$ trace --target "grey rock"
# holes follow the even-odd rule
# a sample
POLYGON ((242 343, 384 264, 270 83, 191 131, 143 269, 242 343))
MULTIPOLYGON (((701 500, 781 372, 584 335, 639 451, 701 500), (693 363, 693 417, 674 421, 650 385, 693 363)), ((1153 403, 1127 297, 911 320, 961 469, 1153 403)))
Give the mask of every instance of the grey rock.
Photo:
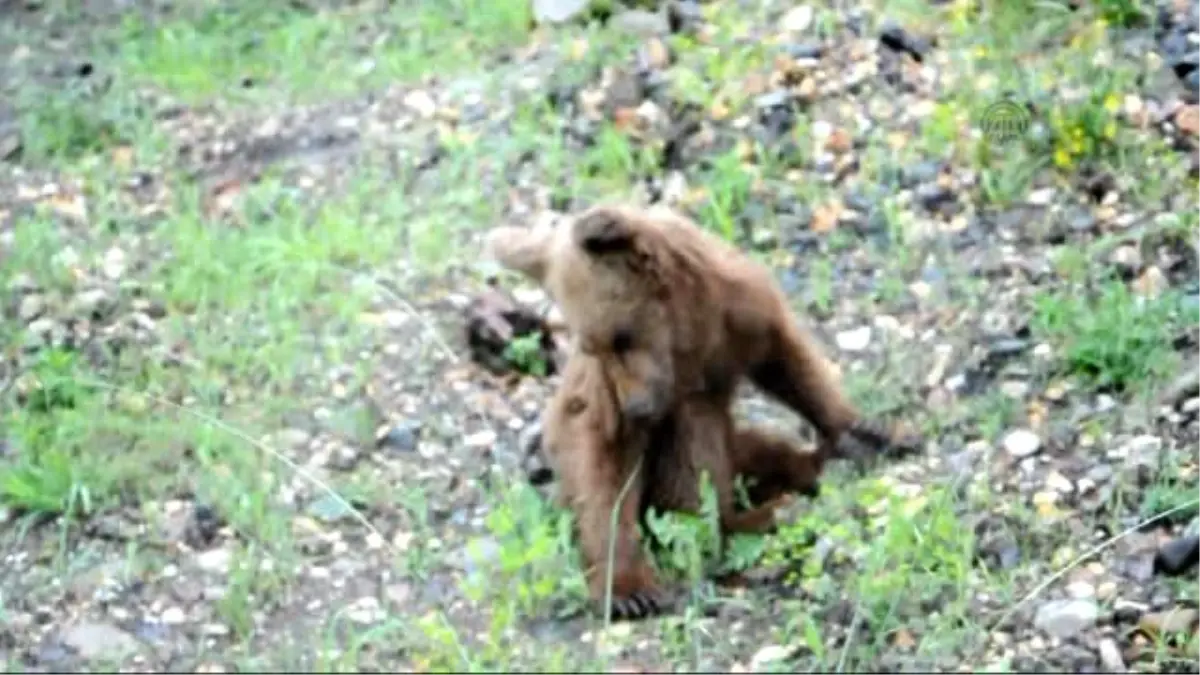
POLYGON ((81 316, 96 320, 104 318, 112 311, 113 303, 108 293, 103 289, 98 288, 85 290, 74 297, 70 307, 70 313, 75 316, 81 316))
POLYGON ((1099 608, 1096 602, 1090 599, 1073 599, 1071 600, 1056 600, 1046 603, 1039 608, 1034 620, 1034 627, 1052 636, 1062 639, 1067 639, 1076 636, 1094 626, 1099 616, 1099 608))
POLYGON ((103 622, 93 622, 85 620, 68 627, 61 637, 63 644, 73 650, 83 658, 88 660, 99 659, 123 659, 138 649, 138 642, 132 635, 111 624, 103 622))
POLYGON ((1200 536, 1184 534, 1163 544, 1156 553, 1154 560, 1154 569, 1157 573, 1169 576, 1178 576, 1193 570, 1200 561, 1200 536))
POLYGON ((616 14, 609 21, 609 26, 617 31, 645 37, 663 36, 670 32, 670 26, 667 18, 659 14, 643 10, 631 9, 616 14))
POLYGON ((558 23, 566 21, 574 17, 587 8, 589 0, 532 0, 532 7, 535 20, 541 23, 558 23))
POLYGON ((24 322, 31 322, 41 316, 45 312, 46 306, 45 300, 39 295, 33 294, 23 296, 18 304, 17 313, 18 319, 24 322))
POLYGON ((419 422, 403 421, 385 428, 377 437, 377 447, 396 453, 407 453, 416 451, 423 428, 419 422))

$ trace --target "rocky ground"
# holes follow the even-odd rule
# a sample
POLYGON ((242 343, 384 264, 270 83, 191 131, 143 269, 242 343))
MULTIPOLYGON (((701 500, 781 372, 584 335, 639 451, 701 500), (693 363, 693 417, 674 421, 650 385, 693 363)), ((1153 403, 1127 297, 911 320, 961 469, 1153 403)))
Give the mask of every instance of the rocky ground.
MULTIPOLYGON (((567 20, 535 28, 527 2, 307 2, 77 3, 26 0, 0 8, 0 541, 0 662, 6 671, 159 670, 206 672, 261 670, 943 671, 1196 672, 1198 603, 1195 566, 1198 421, 1197 15, 1195 3, 1065 2, 673 2, 660 11, 611 3, 533 2, 567 20), (657 562, 680 583, 680 611, 655 621, 606 626, 589 614, 566 519, 526 483, 519 448, 556 378, 491 372, 470 362, 462 313, 490 271, 478 261, 478 233, 497 222, 527 222, 608 198, 671 202, 768 263, 836 357, 850 392, 867 411, 907 418, 929 438, 921 457, 859 477, 834 468, 821 498, 797 505, 776 537, 738 540, 733 563, 753 564, 754 585, 737 591, 689 583, 712 533, 684 518, 654 523, 671 544, 657 562)), ((791 415, 747 390, 740 415, 794 428, 791 415)), ((522 301, 546 304, 535 288, 503 276, 522 301)))

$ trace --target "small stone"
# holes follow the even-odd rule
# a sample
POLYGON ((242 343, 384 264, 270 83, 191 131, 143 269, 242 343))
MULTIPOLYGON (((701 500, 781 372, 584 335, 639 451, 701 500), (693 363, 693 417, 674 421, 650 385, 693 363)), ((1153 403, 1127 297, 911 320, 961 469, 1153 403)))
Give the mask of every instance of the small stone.
POLYGON ((1126 666, 1120 649, 1116 642, 1111 638, 1103 638, 1098 645, 1098 656, 1103 668, 1102 672, 1111 673, 1120 673, 1126 671, 1126 666))
POLYGON ((853 146, 853 140, 849 132, 843 128, 839 128, 833 130, 826 140, 825 145, 826 150, 838 154, 842 154, 851 150, 853 146))
POLYGON ((1008 433, 1003 440, 1002 445, 1009 454, 1016 458, 1024 458, 1032 456, 1040 450, 1041 446, 1041 440, 1034 432, 1024 429, 1017 429, 1008 433))
POLYGON ((27 323, 36 319, 42 315, 46 308, 46 303, 40 295, 30 294, 21 298, 18 306, 17 315, 19 320, 27 323))
POLYGON ((85 660, 102 659, 122 659, 137 650, 138 644, 133 636, 111 624, 105 623, 84 621, 67 628, 61 638, 63 643, 85 660))
POLYGON ((870 326, 863 326, 858 328, 839 332, 835 337, 837 345, 842 351, 851 352, 860 352, 866 349, 870 343, 872 335, 872 330, 870 326))
POLYGON ((751 670, 759 672, 772 665, 787 660, 790 656, 793 650, 787 647, 779 645, 767 645, 755 652, 751 659, 751 670))
POLYGON ((417 89, 406 94, 403 100, 404 105, 412 110, 424 118, 431 118, 436 114, 437 108, 437 104, 431 95, 427 92, 423 90, 417 89))
POLYGON ((1175 124, 1183 133, 1194 137, 1200 135, 1200 108, 1195 104, 1189 104, 1180 108, 1175 117, 1175 124))
POLYGON ((399 423, 381 428, 376 435, 377 447, 397 453, 408 453, 416 450, 422 430, 420 423, 407 421, 403 421, 399 423))
POLYGON ((382 619, 385 615, 377 598, 370 596, 364 596, 353 603, 345 610, 345 616, 356 623, 363 624, 369 624, 374 623, 382 619))
POLYGON ((279 444, 282 449, 298 450, 303 448, 310 441, 311 435, 307 430, 290 428, 276 432, 274 439, 275 443, 279 444))
POLYGON ((1089 582, 1080 580, 1067 584, 1066 591, 1069 596, 1075 599, 1091 599, 1097 597, 1097 591, 1095 586, 1089 582))
POLYGON ((1075 486, 1072 481, 1057 471, 1053 471, 1046 477, 1046 486, 1051 489, 1063 494, 1069 494, 1074 492, 1075 486))
POLYGON ((222 574, 229 572, 232 555, 229 550, 222 548, 218 548, 207 551, 201 553, 196 556, 196 563, 202 570, 222 574))
POLYGON ((92 319, 100 319, 107 315, 113 308, 115 304, 106 290, 97 288, 83 291, 74 297, 71 304, 70 311, 73 315, 85 317, 92 319))
POLYGON ((1132 277, 1140 271, 1143 265, 1142 255, 1137 247, 1130 245, 1125 245, 1116 248, 1110 256, 1109 260, 1111 264, 1118 268, 1120 272, 1128 277, 1132 277))
POLYGON ((1029 204, 1036 206, 1046 206, 1050 204, 1054 197, 1056 192, 1054 188, 1049 187, 1036 190, 1030 193, 1027 200, 1029 204))
POLYGON ((123 276, 127 266, 127 255, 121 248, 111 247, 105 253, 101 265, 105 276, 114 281, 119 279, 123 276))
POLYGON ((560 23, 572 18, 588 7, 588 0, 533 0, 532 5, 534 19, 539 23, 560 23))
POLYGON ((1111 581, 1104 581, 1096 587, 1096 597, 1101 600, 1108 600, 1114 597, 1118 589, 1117 582, 1111 581))
POLYGON ((608 26, 617 31, 643 37, 649 37, 666 35, 670 33, 670 26, 668 18, 658 13, 635 9, 631 9, 619 13, 610 18, 608 26))
POLYGON ((840 202, 833 202, 820 205, 814 210, 810 225, 810 229, 814 232, 820 234, 832 231, 835 227, 844 209, 840 202))
POLYGON ((469 435, 462 440, 466 447, 481 448, 493 446, 497 440, 497 436, 495 432, 491 430, 485 430, 469 435))
POLYGON ((1087 599, 1051 600, 1040 607, 1034 619, 1034 627, 1054 637, 1061 639, 1068 639, 1077 635, 1094 626, 1099 616, 1099 608, 1094 600, 1087 599))
POLYGON ((784 30, 792 32, 804 32, 811 26, 814 15, 814 11, 812 7, 807 5, 800 5, 789 10, 783 17, 781 21, 781 25, 784 30))
POLYGON ((396 607, 402 609, 407 607, 412 595, 412 587, 407 584, 393 584, 384 588, 384 595, 387 600, 396 607))
POLYGON ((1200 397, 1186 399, 1179 407, 1179 412, 1185 415, 1194 416, 1200 411, 1200 397))
POLYGON ((1154 298, 1158 297, 1169 288, 1170 282, 1164 273, 1156 265, 1149 265, 1133 283, 1133 289, 1138 296, 1146 298, 1154 298))
POLYGON ((183 609, 179 607, 170 607, 162 612, 160 619, 164 624, 175 625, 184 624, 187 620, 187 616, 183 609))

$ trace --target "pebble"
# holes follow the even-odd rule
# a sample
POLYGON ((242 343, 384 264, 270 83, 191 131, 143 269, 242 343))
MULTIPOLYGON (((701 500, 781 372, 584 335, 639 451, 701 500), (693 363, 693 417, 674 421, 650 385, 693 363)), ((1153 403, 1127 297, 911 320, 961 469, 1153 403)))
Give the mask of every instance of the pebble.
POLYGON ((36 319, 44 313, 46 306, 45 302, 41 296, 32 294, 22 297, 18 306, 17 315, 20 321, 28 323, 36 319))
POLYGON ((1115 641, 1111 638, 1103 638, 1098 645, 1098 655, 1105 672, 1112 673, 1124 672, 1127 669, 1119 647, 1115 641))
POLYGON ((1035 206, 1045 206, 1051 203, 1055 194, 1055 189, 1048 187, 1035 190, 1030 193, 1027 199, 1028 203, 1035 206))
POLYGON ((495 444, 498 435, 492 430, 484 430, 469 435, 464 438, 463 442, 466 447, 489 447, 495 444))
POLYGON ((1073 482, 1058 471, 1051 471, 1046 479, 1046 486, 1051 489, 1064 494, 1068 494, 1073 492, 1075 488, 1073 482))
POLYGON ((836 342, 840 350, 850 352, 859 352, 865 350, 869 345, 871 340, 872 330, 870 326, 864 326, 840 332, 836 334, 836 342))
POLYGON ((779 645, 767 645, 755 652, 751 659, 751 669, 754 671, 760 671, 774 664, 776 664, 789 658, 792 650, 786 647, 779 645))
POLYGON ((211 550, 200 553, 196 557, 196 562, 199 567, 206 571, 223 574, 229 571, 232 555, 228 549, 220 548, 211 550))
POLYGON ((800 5, 789 10, 782 19, 781 25, 784 30, 792 32, 804 32, 811 26, 814 15, 814 11, 812 7, 807 5, 800 5))
POLYGON ((1095 586, 1089 582, 1080 580, 1071 583, 1067 585, 1066 590, 1068 595, 1075 599, 1088 599, 1095 598, 1097 594, 1097 590, 1095 586))
POLYGON ((177 625, 187 622, 187 616, 183 609, 179 607, 170 607, 162 612, 160 618, 163 624, 177 625))
POLYGON ((415 450, 421 435, 421 424, 413 422, 401 422, 380 430, 376 436, 376 442, 380 448, 385 448, 397 453, 409 453, 415 450))
POLYGON ((1035 627, 1051 636, 1061 639, 1071 638, 1094 626, 1099 616, 1099 608, 1095 601, 1090 599, 1052 600, 1039 608, 1034 620, 1035 627))
POLYGON ((111 624, 105 623, 84 621, 67 628, 62 636, 62 643, 75 651, 83 658, 88 660, 99 659, 121 659, 137 649, 137 641, 133 636, 111 624))
POLYGON ((1039 451, 1041 447, 1041 440, 1036 433, 1026 429, 1017 429, 1008 433, 1005 437, 1002 444, 1006 451, 1012 456, 1018 458, 1030 457, 1039 451))

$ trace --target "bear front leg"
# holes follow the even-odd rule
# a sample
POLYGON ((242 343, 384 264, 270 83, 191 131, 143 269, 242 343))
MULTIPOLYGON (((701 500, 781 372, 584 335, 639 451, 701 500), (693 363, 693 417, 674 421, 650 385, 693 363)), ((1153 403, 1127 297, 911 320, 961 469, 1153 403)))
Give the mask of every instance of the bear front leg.
POLYGON ((638 528, 641 500, 643 467, 625 494, 621 495, 627 477, 614 470, 590 484, 579 486, 583 491, 576 502, 577 522, 586 578, 591 598, 602 613, 607 589, 610 549, 612 557, 611 617, 616 620, 644 618, 662 612, 666 605, 665 595, 657 582, 654 570, 646 559, 641 547, 638 528), (615 530, 612 526, 613 508, 619 508, 615 530))
POLYGON ((859 464, 879 455, 904 456, 916 450, 917 440, 910 438, 899 438, 880 421, 865 419, 848 400, 818 346, 806 332, 789 322, 779 328, 768 357, 750 370, 750 378, 761 389, 807 419, 817 430, 821 437, 820 452, 824 458, 850 458, 859 464))

